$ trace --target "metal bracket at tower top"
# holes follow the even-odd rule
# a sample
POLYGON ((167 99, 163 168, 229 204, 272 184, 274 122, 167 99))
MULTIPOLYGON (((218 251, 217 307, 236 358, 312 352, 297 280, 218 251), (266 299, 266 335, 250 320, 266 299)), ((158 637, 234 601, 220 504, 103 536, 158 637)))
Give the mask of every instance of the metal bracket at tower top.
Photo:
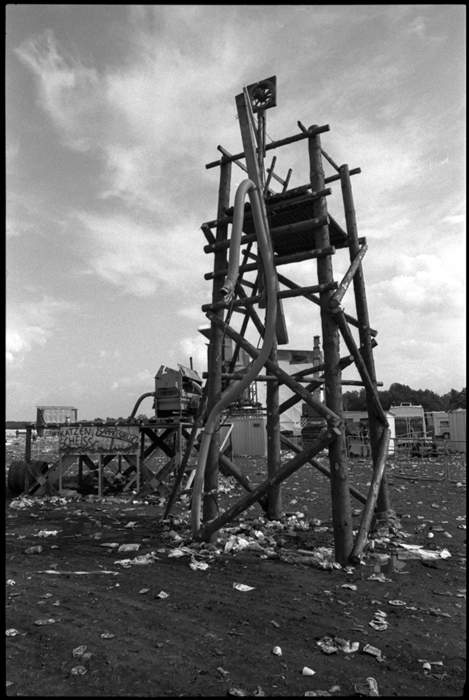
POLYGON ((246 88, 249 94, 250 100, 252 106, 253 112, 263 111, 276 106, 277 87, 276 84, 276 75, 269 78, 250 85, 246 88))

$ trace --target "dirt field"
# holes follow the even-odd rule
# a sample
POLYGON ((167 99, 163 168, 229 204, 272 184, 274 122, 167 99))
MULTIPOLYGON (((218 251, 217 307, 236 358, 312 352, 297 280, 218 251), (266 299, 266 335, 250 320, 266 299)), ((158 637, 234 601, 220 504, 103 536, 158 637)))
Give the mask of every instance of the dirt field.
MULTIPOLYGON (((455 459, 453 481, 425 481, 399 477, 421 475, 421 464, 389 465, 390 496, 401 526, 388 536, 379 532, 365 564, 349 570, 317 567, 296 551, 333 546, 328 480, 309 466, 303 467, 283 488, 283 510, 288 514, 283 524, 268 524, 257 504, 224 531, 219 547, 195 547, 189 538, 188 500, 177 502, 170 521, 161 522, 164 504, 158 497, 143 503, 116 498, 16 499, 6 490, 6 662, 7 696, 119 696, 124 697, 237 696, 366 695, 367 677, 375 679, 381 696, 461 696, 465 679, 465 542, 466 464, 455 459), (398 543, 422 545, 435 553, 447 550, 451 557, 431 560, 396 558, 408 554, 398 543), (329 654, 317 643, 326 637, 336 639, 329 654), (140 545, 133 551, 116 551, 121 544, 140 545), (41 553, 27 554, 28 547, 41 545, 41 553), (367 652, 370 646, 380 650, 380 657, 367 652), (234 584, 249 586, 251 590, 238 590, 234 584), (315 674, 302 675, 305 666, 315 674)), ((357 460, 350 464, 352 484, 366 494, 371 463, 357 460)), ((255 484, 263 480, 264 460, 235 459, 255 484)), ((242 489, 223 478, 219 507, 224 509, 242 494, 242 489)), ((427 461, 425 473, 438 479, 445 473, 442 463, 427 461)), ((362 505, 353 499, 354 522, 358 528, 362 505)), ((7 463, 23 445, 10 445, 7 463)))

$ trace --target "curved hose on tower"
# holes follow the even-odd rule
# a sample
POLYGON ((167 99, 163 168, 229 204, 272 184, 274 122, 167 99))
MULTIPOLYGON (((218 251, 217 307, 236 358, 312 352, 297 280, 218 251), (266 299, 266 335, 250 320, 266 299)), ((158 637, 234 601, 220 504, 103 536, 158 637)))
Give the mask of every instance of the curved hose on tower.
POLYGON ((196 534, 200 528, 202 495, 207 458, 216 423, 222 411, 242 393, 259 373, 269 356, 276 331, 277 293, 273 252, 264 222, 258 190, 252 180, 247 179, 240 184, 235 196, 232 235, 230 243, 228 272, 221 292, 227 300, 232 298, 238 275, 241 239, 244 216, 244 202, 247 193, 251 203, 259 250, 264 266, 267 298, 264 339, 260 353, 249 370, 241 380, 224 391, 219 402, 214 406, 207 420, 202 436, 193 488, 191 515, 192 535, 196 534))

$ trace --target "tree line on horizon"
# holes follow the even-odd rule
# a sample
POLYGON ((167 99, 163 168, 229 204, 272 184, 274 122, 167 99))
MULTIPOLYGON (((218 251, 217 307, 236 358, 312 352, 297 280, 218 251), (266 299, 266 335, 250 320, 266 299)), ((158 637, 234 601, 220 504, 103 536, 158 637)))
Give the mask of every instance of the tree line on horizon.
MULTIPOLYGON (((446 412, 460 408, 466 409, 466 390, 465 386, 460 392, 452 388, 447 394, 440 395, 433 391, 428 389, 420 389, 416 390, 406 385, 398 383, 392 383, 388 390, 378 391, 379 397, 383 410, 387 411, 393 406, 398 406, 402 403, 410 403, 413 405, 421 405, 425 412, 440 411, 446 412)), ((344 410, 350 410, 363 411, 367 410, 365 388, 358 391, 348 391, 343 394, 343 404, 344 410)))
MULTIPOLYGON (((425 412, 438 411, 448 411, 466 407, 466 387, 459 391, 452 389, 446 394, 440 395, 428 389, 420 390, 415 390, 408 386, 398 383, 393 383, 388 390, 378 391, 379 397, 383 410, 387 411, 393 406, 398 406, 402 403, 410 403, 414 405, 422 405, 425 412)), ((343 410, 367 411, 365 388, 358 391, 348 391, 343 394, 343 410)), ((23 429, 32 421, 6 421, 5 429, 23 429)), ((120 421, 125 422, 126 418, 106 418, 106 421, 120 421)), ((146 415, 140 414, 137 419, 148 419, 146 415)), ((94 420, 103 420, 99 418, 94 420)))

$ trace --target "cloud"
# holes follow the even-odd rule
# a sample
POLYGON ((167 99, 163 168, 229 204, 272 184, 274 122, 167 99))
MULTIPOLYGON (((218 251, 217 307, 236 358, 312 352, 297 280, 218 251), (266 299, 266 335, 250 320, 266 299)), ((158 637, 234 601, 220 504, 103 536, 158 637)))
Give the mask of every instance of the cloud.
POLYGON ((442 318, 446 320, 462 312, 464 301, 464 295, 463 282, 457 273, 460 266, 456 261, 446 261, 440 257, 423 253, 413 257, 399 254, 393 264, 393 268, 400 271, 390 279, 385 279, 370 286, 370 293, 374 298, 374 307, 402 309, 410 318, 414 315, 425 318, 427 323, 429 317, 443 314, 442 318))
MULTIPOLYGON (((77 212, 76 217, 81 224, 88 243, 83 252, 87 260, 88 272, 96 274, 107 282, 121 288, 125 293, 140 297, 150 296, 159 291, 179 291, 182 297, 189 292, 194 283, 194 272, 203 260, 199 237, 191 232, 189 226, 183 228, 175 227, 169 233, 157 229, 154 224, 136 220, 126 213, 119 214, 100 215, 84 212, 77 212)), ((199 274, 202 278, 202 267, 199 274)))
POLYGON ((147 386, 148 387, 147 391, 152 391, 154 388, 154 379, 155 373, 145 369, 130 376, 124 377, 113 382, 110 388, 114 390, 125 388, 130 388, 147 386))
POLYGON ((46 31, 43 36, 25 42, 15 50, 18 56, 33 72, 38 77, 39 102, 48 113, 70 147, 81 151, 90 149, 91 144, 90 126, 97 123, 100 110, 100 96, 102 89, 97 71, 86 67, 79 61, 59 47, 51 31, 46 31))
POLYGON ((67 312, 78 310, 78 304, 45 296, 42 301, 28 302, 15 305, 10 303, 7 308, 6 335, 6 360, 9 365, 21 365, 26 355, 36 346, 44 346, 52 336, 61 315, 67 312))
POLYGON ((183 338, 179 341, 180 355, 184 360, 180 364, 189 367, 189 358, 192 358, 194 370, 198 372, 198 373, 201 378, 203 372, 207 371, 207 340, 200 334, 193 336, 188 336, 183 338))
MULTIPOLYGON (((220 117, 200 97, 200 78, 209 86, 213 102, 229 92, 225 76, 230 75, 230 82, 241 82, 241 72, 249 60, 236 52, 239 36, 223 42, 222 36, 207 42, 187 62, 186 49, 198 36, 188 17, 200 15, 202 9, 185 7, 183 12, 173 8, 165 17, 168 31, 188 34, 185 41, 181 34, 177 41, 155 41, 155 35, 146 32, 145 13, 132 11, 132 22, 140 28, 134 33, 134 49, 119 66, 107 67, 105 71, 98 72, 64 50, 50 31, 24 43, 15 52, 33 72, 38 81, 39 102, 51 119, 68 147, 81 151, 92 151, 105 160, 100 197, 116 197, 152 211, 158 207, 158 190, 170 186, 176 200, 181 196, 181 175, 186 178, 197 169, 201 178, 200 156, 203 134, 209 134, 216 128, 220 134, 220 117), (186 123, 190 108, 190 123, 186 123)), ((233 124, 226 124, 226 134, 234 124, 235 108, 231 106, 233 124)))

